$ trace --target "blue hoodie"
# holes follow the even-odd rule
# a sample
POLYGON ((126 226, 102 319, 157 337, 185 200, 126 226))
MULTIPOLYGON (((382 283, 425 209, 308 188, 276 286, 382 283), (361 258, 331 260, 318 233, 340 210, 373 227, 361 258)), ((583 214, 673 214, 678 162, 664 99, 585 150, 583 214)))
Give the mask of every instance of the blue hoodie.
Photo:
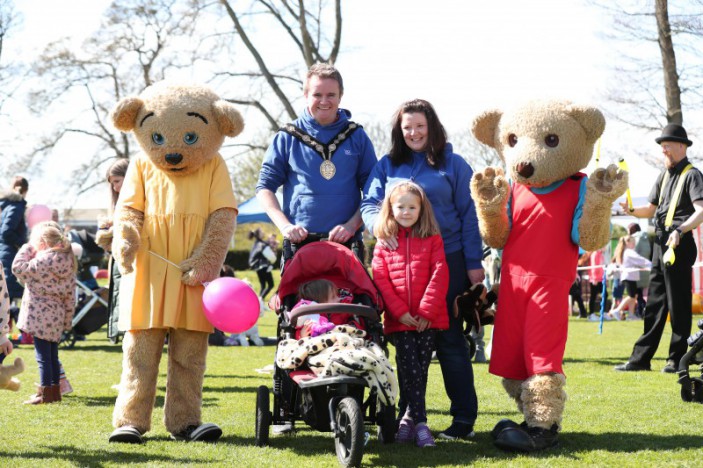
POLYGON ((25 216, 26 202, 23 197, 14 191, 0 195, 0 259, 5 273, 10 299, 21 298, 23 294, 24 288, 17 280, 11 270, 12 263, 19 249, 28 239, 28 230, 25 220, 25 216))
MULTIPOLYGON (((256 190, 267 189, 275 193, 279 187, 283 185, 283 211, 291 223, 301 226, 310 232, 326 233, 336 226, 345 223, 354 215, 360 204, 361 192, 372 169, 377 161, 373 146, 362 127, 354 131, 337 149, 330 160, 337 167, 333 179, 327 180, 320 174, 320 166, 323 160, 319 154, 288 133, 280 131, 276 134, 264 157, 256 190)), ((319 125, 305 108, 304 114, 292 123, 322 143, 328 143, 342 130, 348 125, 351 113, 343 109, 338 110, 338 119, 332 124, 325 126, 319 125)), ((359 239, 362 229, 358 229, 357 235, 359 239)))
POLYGON ((427 162, 425 153, 412 152, 412 162, 395 166, 387 154, 378 162, 367 182, 361 207, 362 217, 367 228, 372 231, 387 190, 401 180, 412 180, 423 188, 431 204, 442 234, 446 254, 462 251, 467 269, 480 269, 483 252, 474 203, 470 194, 470 182, 473 172, 467 162, 453 152, 451 144, 447 143, 445 150, 445 164, 438 169, 431 167, 427 162))

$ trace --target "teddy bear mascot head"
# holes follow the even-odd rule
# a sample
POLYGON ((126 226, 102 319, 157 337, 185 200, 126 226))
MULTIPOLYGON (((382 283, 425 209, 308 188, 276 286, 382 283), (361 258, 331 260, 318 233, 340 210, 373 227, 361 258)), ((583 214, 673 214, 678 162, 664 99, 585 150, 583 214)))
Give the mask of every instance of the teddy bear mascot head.
POLYGON ((150 429, 160 360, 165 338, 168 333, 168 368, 164 409, 164 424, 174 439, 214 441, 221 436, 222 430, 214 424, 203 424, 201 420, 202 389, 209 333, 213 330, 202 310, 203 283, 218 278, 235 226, 237 207, 229 174, 224 161, 218 152, 226 136, 234 137, 243 130, 243 118, 233 106, 206 87, 195 85, 178 85, 161 82, 148 87, 140 95, 120 100, 112 114, 114 126, 124 132, 132 132, 142 151, 130 162, 115 211, 112 250, 117 265, 121 273, 119 329, 125 332, 123 370, 119 394, 113 414, 114 431, 110 437, 111 442, 141 443, 144 433, 150 429))
POLYGON ((565 380, 562 364, 567 335, 568 317, 564 310, 570 286, 575 278, 579 246, 588 251, 600 248, 609 241, 611 205, 627 188, 627 173, 618 170, 615 165, 597 169, 589 178, 580 172, 590 161, 595 143, 604 131, 605 119, 598 109, 561 100, 540 100, 524 103, 506 111, 494 109, 484 112, 473 120, 472 132, 479 141, 495 149, 504 163, 508 174, 506 178, 502 169, 490 167, 475 174, 471 182, 471 192, 476 204, 481 235, 488 246, 503 249, 501 276, 489 372, 503 377, 503 385, 525 417, 521 424, 506 419, 499 422, 492 432, 496 446, 506 450, 530 452, 547 448, 557 444, 566 397, 564 390, 565 380))

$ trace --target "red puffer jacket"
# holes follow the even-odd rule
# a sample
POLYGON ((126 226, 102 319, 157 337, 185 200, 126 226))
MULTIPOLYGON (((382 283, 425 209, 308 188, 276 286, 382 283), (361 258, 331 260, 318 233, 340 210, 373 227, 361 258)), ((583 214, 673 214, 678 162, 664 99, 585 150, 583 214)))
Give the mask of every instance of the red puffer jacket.
POLYGON ((381 293, 385 306, 384 333, 388 334, 401 331, 411 331, 415 329, 400 323, 399 318, 406 313, 424 318, 431 322, 430 329, 447 329, 449 322, 446 300, 449 280, 449 275, 441 236, 437 235, 426 238, 409 237, 409 230, 401 229, 398 238, 398 248, 393 251, 376 244, 372 264, 374 281, 381 293))

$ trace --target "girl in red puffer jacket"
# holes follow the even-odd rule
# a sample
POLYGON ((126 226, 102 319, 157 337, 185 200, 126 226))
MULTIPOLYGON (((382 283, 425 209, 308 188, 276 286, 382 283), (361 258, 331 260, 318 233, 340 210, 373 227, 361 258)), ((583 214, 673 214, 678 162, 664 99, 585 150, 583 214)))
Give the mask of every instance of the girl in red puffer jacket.
POLYGON ((374 232, 377 238, 397 238, 398 246, 394 250, 380 240, 376 245, 372 264, 374 281, 381 293, 385 306, 384 331, 396 348, 396 361, 401 391, 407 401, 407 410, 400 423, 396 438, 396 442, 405 443, 415 441, 419 447, 430 447, 436 445, 427 424, 425 401, 428 371, 433 350, 436 330, 448 329, 448 318, 446 299, 449 277, 442 240, 430 203, 421 187, 411 181, 403 181, 393 187, 384 200, 374 232))

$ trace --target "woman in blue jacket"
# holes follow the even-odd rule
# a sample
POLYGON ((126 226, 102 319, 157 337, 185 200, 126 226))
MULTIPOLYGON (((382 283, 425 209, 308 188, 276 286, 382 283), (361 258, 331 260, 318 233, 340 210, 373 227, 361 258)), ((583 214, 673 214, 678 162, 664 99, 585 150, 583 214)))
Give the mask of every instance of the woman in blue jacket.
POLYGON ((6 277, 10 300, 21 299, 24 289, 10 270, 15 256, 22 245, 28 241, 28 231, 25 221, 26 203, 25 199, 28 189, 28 182, 24 177, 16 176, 13 180, 11 190, 0 196, 0 257, 6 277))
MULTIPOLYGON (((483 251, 474 204, 470 194, 469 184, 473 171, 461 156, 454 154, 443 127, 430 103, 417 99, 402 104, 395 114, 391 137, 392 145, 390 153, 379 160, 367 182, 361 207, 364 224, 372 232, 386 191, 399 180, 412 180, 423 188, 432 206, 441 231, 450 278, 447 300, 448 310, 452 311, 454 298, 467 289, 468 285, 484 281, 484 271, 481 263, 483 251)), ((446 392, 451 402, 450 411, 453 421, 450 427, 437 435, 441 438, 450 439, 468 438, 473 436, 473 426, 477 416, 478 407, 468 346, 462 332, 462 323, 449 312, 449 329, 437 334, 436 349, 443 375, 446 392)), ((392 248, 397 247, 397 239, 378 239, 392 248)))

